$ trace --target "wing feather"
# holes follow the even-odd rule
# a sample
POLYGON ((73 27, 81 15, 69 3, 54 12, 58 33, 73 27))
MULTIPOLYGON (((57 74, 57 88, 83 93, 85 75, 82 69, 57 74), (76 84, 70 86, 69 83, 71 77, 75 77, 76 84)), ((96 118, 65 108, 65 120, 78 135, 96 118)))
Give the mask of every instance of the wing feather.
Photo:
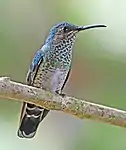
MULTIPOLYGON (((33 59, 28 72, 27 74, 26 81, 28 85, 32 85, 36 74, 40 64, 42 63, 44 54, 43 53, 42 49, 41 49, 37 51, 33 59)), ((27 107, 27 103, 25 102, 23 102, 23 104, 21 108, 20 122, 21 124, 21 121, 25 113, 26 107, 27 107)))

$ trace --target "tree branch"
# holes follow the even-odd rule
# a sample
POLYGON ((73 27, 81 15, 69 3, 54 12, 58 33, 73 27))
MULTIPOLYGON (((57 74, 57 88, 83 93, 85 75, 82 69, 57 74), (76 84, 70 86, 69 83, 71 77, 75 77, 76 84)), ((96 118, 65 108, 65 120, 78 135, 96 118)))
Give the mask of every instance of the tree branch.
POLYGON ((47 91, 45 91, 41 89, 15 82, 10 80, 10 78, 6 77, 1 77, 0 80, 0 97, 2 98, 6 98, 22 102, 26 102, 31 103, 36 105, 41 106, 47 109, 54 110, 62 111, 68 114, 70 114, 82 119, 85 118, 87 118, 104 122, 122 127, 126 127, 126 111, 121 110, 104 106, 96 104, 83 100, 72 97, 67 96, 63 97, 51 93, 47 91))

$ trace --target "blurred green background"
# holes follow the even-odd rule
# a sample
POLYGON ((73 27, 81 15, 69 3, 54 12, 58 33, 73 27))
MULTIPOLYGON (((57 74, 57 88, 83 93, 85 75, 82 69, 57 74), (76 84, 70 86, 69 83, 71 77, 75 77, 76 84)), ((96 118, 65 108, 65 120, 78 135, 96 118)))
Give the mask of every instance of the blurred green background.
MULTIPOLYGON (((79 34, 74 48, 74 56, 73 60, 72 71, 67 85, 64 91, 68 94, 79 98, 88 99, 98 103, 122 109, 126 109, 126 60, 126 20, 126 1, 124 0, 117 1, 111 0, 90 0, 86 1, 82 0, 65 0, 61 1, 55 0, 0 0, 0 76, 10 76, 14 81, 25 82, 25 79, 28 68, 35 51, 41 46, 49 32, 50 27, 60 21, 66 21, 80 25, 83 25, 101 23, 105 24, 109 27, 86 31, 79 34)), ((122 128, 106 124, 85 119, 86 120, 81 120, 66 114, 52 111, 41 124, 35 138, 29 140, 23 139, 19 139, 16 134, 19 121, 20 107, 21 103, 2 99, 0 101, 0 150, 45 150, 77 150, 75 149, 84 150, 126 150, 126 130, 122 128)))

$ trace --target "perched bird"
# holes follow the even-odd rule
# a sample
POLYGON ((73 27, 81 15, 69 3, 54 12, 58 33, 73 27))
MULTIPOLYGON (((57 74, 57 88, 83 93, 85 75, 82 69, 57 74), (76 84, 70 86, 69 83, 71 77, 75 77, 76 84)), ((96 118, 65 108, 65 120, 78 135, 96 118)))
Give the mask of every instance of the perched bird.
MULTIPOLYGON (((43 45, 36 53, 32 61, 29 69, 28 72, 26 81, 28 85, 29 85, 51 91, 52 92, 57 93, 62 95, 62 91, 64 87, 69 76, 70 70, 71 70, 72 54, 72 50, 75 40, 76 36, 78 32, 92 28, 103 27, 107 27, 104 25, 97 25, 79 26, 66 22, 62 22, 51 28, 51 29, 48 36, 43 45)), ((21 114, 19 127, 18 132, 18 136, 22 138, 30 138, 34 137, 35 134, 39 124, 45 117, 48 114, 49 110, 27 103, 23 103, 21 114)))

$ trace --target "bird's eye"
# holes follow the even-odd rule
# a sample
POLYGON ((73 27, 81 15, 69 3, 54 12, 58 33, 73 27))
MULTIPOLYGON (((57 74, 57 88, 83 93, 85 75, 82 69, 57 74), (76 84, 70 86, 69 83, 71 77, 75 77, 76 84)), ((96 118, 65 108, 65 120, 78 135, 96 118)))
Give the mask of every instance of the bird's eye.
POLYGON ((66 27, 65 27, 64 26, 63 31, 66 33, 70 31, 70 29, 66 27))

